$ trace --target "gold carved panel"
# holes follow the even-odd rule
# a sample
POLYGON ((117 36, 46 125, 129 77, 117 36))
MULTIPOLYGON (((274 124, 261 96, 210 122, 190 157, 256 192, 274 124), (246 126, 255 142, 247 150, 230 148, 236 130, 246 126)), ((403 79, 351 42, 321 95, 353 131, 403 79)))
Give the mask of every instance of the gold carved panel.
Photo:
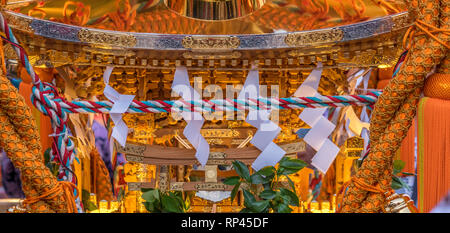
POLYGON ((291 46, 302 46, 316 44, 324 43, 337 42, 343 39, 344 33, 342 30, 334 28, 330 29, 327 29, 319 31, 309 32, 299 32, 289 33, 285 38, 285 43, 291 46))
POLYGON ((137 41, 135 37, 135 36, 129 34, 119 33, 110 33, 99 31, 86 29, 82 29, 78 31, 78 37, 80 41, 88 43, 97 44, 103 44, 112 46, 125 47, 133 47, 135 46, 137 41))
POLYGON ((240 43, 240 41, 238 37, 234 36, 229 36, 207 37, 200 37, 186 36, 182 41, 182 45, 184 48, 197 49, 234 49, 239 47, 240 43))

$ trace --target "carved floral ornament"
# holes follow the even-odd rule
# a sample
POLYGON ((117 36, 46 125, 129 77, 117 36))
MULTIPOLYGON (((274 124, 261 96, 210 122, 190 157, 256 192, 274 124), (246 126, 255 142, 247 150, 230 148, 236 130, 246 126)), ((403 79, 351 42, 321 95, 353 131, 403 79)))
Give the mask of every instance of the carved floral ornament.
POLYGON ((5 17, 9 25, 16 29, 28 32, 34 33, 34 30, 31 26, 32 20, 28 18, 17 17, 16 15, 6 14, 5 13, 5 17))
POLYGON ((239 37, 233 36, 210 37, 203 37, 185 36, 182 41, 182 45, 184 48, 197 49, 234 49, 239 47, 240 43, 239 37))
POLYGON ((341 29, 333 28, 331 29, 327 29, 319 31, 307 32, 301 32, 289 33, 285 38, 285 43, 290 46, 302 46, 315 44, 322 43, 339 42, 343 39, 344 33, 341 29))
POLYGON ((85 29, 80 29, 78 32, 78 39, 83 42, 95 44, 101 44, 113 46, 124 47, 133 47, 135 46, 137 41, 135 37, 135 36, 129 34, 121 33, 111 33, 100 31, 85 29))

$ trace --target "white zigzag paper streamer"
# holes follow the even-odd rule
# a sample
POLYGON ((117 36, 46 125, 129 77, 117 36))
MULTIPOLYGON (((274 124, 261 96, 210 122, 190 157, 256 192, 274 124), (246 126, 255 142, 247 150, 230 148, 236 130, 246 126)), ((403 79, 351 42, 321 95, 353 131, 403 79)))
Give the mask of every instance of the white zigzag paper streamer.
POLYGON ((128 128, 126 124, 122 118, 122 114, 126 112, 133 100, 135 96, 133 95, 122 95, 109 85, 109 79, 111 74, 114 67, 109 65, 105 70, 103 77, 105 85, 104 92, 105 97, 115 104, 111 107, 110 116, 114 123, 114 127, 112 131, 110 142, 110 150, 112 155, 113 142, 113 138, 117 140, 122 147, 125 147, 126 141, 128 134, 128 128))
MULTIPOLYGON (((252 168, 257 171, 264 167, 276 165, 286 153, 283 149, 273 142, 273 141, 281 130, 280 126, 269 120, 271 110, 250 110, 245 121, 258 129, 250 142, 250 143, 260 150, 262 150, 260 154, 252 164, 252 168)), ((248 98, 257 99, 259 96, 259 74, 258 70, 252 67, 245 81, 243 88, 239 94, 238 99, 244 99, 248 98)))
MULTIPOLYGON (((310 131, 304 136, 304 141, 317 151, 317 152, 313 158, 311 164, 324 173, 326 172, 340 150, 328 137, 336 126, 326 118, 323 115, 327 108, 318 108, 316 109, 304 109, 298 117, 311 127, 310 131)), ((321 96, 317 91, 322 72, 322 64, 319 62, 316 69, 314 69, 308 77, 296 91, 293 97, 302 97, 321 96)))
MULTIPOLYGON (((183 134, 196 150, 195 156, 202 166, 205 166, 208 160, 209 156, 210 149, 209 145, 200 132, 205 120, 202 115, 198 112, 184 112, 184 110, 181 114, 183 118, 187 123, 187 125, 184 130, 183 134)), ((177 67, 174 75, 174 79, 172 85, 172 90, 178 94, 183 99, 188 101, 191 100, 201 100, 200 94, 190 85, 188 73, 186 67, 182 66, 177 67)))
MULTIPOLYGON (((369 118, 367 114, 366 106, 363 107, 360 117, 360 119, 357 117, 352 107, 350 105, 345 112, 346 129, 350 137, 357 135, 362 137, 364 141, 364 148, 362 154, 363 155, 365 154, 369 140, 369 134, 370 122, 369 118)), ((361 82, 363 82, 363 90, 367 90, 368 85, 368 81, 372 72, 370 71, 363 76, 359 77, 356 81, 356 83, 351 91, 352 95, 361 82)), ((352 76, 357 76, 362 74, 365 70, 361 70, 352 76)))

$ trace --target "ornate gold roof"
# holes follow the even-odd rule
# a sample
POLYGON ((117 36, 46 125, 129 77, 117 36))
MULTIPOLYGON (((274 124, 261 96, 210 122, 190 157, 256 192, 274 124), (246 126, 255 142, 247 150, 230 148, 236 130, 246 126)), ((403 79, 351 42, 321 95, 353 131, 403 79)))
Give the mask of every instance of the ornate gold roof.
MULTIPOLYGON (((252 62, 259 63, 261 71, 276 71, 281 68, 292 70, 311 70, 317 61, 322 61, 325 68, 354 67, 381 67, 392 66, 401 51, 400 43, 403 35, 410 23, 406 12, 396 13, 372 0, 291 0, 279 1, 249 0, 245 3, 252 6, 232 7, 230 11, 217 11, 216 15, 224 14, 225 20, 208 20, 208 9, 204 9, 203 15, 185 10, 196 1, 224 2, 237 5, 242 4, 243 0, 162 0, 158 1, 130 0, 66 1, 62 0, 34 1, 9 1, 5 15, 9 24, 28 53, 32 64, 38 67, 56 67, 67 64, 82 66, 103 66, 111 64, 124 69, 172 69, 177 65, 186 65, 192 70, 236 70, 247 69, 252 62), (177 4, 185 6, 180 8, 177 4)), ((391 0, 385 0, 398 9, 403 8, 391 0)), ((210 9, 219 9, 217 5, 210 9)))
MULTIPOLYGON (((155 0, 98 0, 94 1, 90 0, 68 1, 64 0, 30 1, 18 0, 9 2, 8 8, 20 13, 41 19, 46 19, 73 25, 118 31, 172 34, 258 34, 282 31, 290 32, 323 28, 355 23, 377 18, 393 13, 382 7, 372 0, 353 1, 349 0, 332 1, 328 0, 284 0, 279 1, 261 0, 155 0), (218 6, 206 5, 207 4, 222 4, 225 10, 220 10, 218 6), (226 20, 210 20, 212 19, 228 19, 226 20), (226 11, 229 7, 233 10, 226 11), (202 9, 194 9, 193 6, 202 9), (247 6, 242 6, 247 2, 247 6)), ((402 5, 397 5, 398 9, 402 9, 402 5)))

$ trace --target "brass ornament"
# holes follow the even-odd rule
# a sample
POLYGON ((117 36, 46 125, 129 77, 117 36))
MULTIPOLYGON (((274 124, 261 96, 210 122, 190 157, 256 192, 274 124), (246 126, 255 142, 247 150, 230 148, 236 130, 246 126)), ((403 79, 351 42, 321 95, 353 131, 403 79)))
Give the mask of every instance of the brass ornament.
POLYGON ((291 154, 301 152, 305 150, 306 149, 306 145, 304 141, 300 141, 302 142, 298 142, 281 145, 280 146, 286 153, 287 154, 291 154))
POLYGON ((234 36, 187 36, 183 38, 182 43, 182 47, 187 48, 195 50, 204 50, 206 49, 213 50, 234 49, 239 47, 240 43, 240 41, 238 37, 234 36))
POLYGON ((392 16, 392 21, 393 23, 392 27, 392 31, 403 29, 412 25, 412 21, 411 16, 410 14, 399 14, 401 15, 396 15, 392 16))
POLYGON ((222 191, 226 190, 227 186, 226 184, 220 183, 198 183, 200 184, 195 184, 194 188, 198 191, 204 190, 205 191, 222 191))
POLYGON ((344 33, 341 29, 335 28, 325 29, 316 31, 308 32, 296 32, 287 34, 285 38, 285 43, 290 46, 302 46, 318 44, 327 43, 338 42, 343 39, 344 33))
POLYGON ((23 17, 18 17, 17 15, 9 14, 4 14, 9 26, 18 30, 24 31, 30 33, 34 33, 34 29, 31 27, 32 19, 23 17))
POLYGON ((387 203, 384 208, 384 211, 388 213, 418 213, 417 209, 414 205, 414 203, 407 194, 397 194, 395 193, 388 197, 387 198, 387 203))
POLYGON ((161 170, 162 170, 159 175, 158 184, 159 189, 163 192, 167 190, 169 187, 169 174, 167 172, 163 171, 165 167, 166 168, 168 167, 166 166, 161 166, 161 170))
POLYGON ((128 143, 124 146, 126 147, 121 147, 116 141, 115 143, 116 151, 120 152, 118 153, 123 153, 129 155, 139 156, 143 156, 145 151, 145 145, 134 144, 128 143))
POLYGON ((348 138, 345 143, 343 147, 342 146, 343 151, 343 155, 347 156, 345 157, 356 158, 360 158, 362 152, 364 148, 364 141, 361 137, 357 136, 353 136, 355 137, 348 138))
POLYGON ((132 162, 142 163, 144 162, 144 158, 139 156, 127 155, 126 156, 127 161, 132 162))
POLYGON ((173 182, 175 183, 171 183, 170 186, 170 190, 173 191, 183 191, 183 186, 184 182, 173 182))
POLYGON ((209 158, 212 159, 225 159, 227 155, 225 154, 227 153, 221 152, 210 152, 209 158))
POLYGON ((216 137, 225 138, 234 137, 238 137, 240 136, 240 132, 234 129, 201 129, 201 131, 200 132, 203 137, 216 137))
POLYGON ((106 45, 118 47, 134 47, 137 41, 135 36, 129 34, 121 33, 110 33, 102 31, 94 30, 83 28, 78 31, 78 39, 82 42, 90 43, 95 44, 106 45))
POLYGON ((205 182, 210 183, 217 182, 217 172, 218 166, 216 165, 206 165, 205 168, 205 182))
POLYGON ((130 191, 140 191, 141 189, 142 183, 140 182, 127 182, 129 192, 130 191))
POLYGON ((390 67, 395 65, 397 61, 398 56, 401 51, 402 50, 392 48, 392 50, 384 52, 385 53, 379 53, 375 50, 373 49, 369 49, 365 51, 355 51, 355 54, 351 60, 351 63, 356 64, 362 66, 375 66, 390 67))

